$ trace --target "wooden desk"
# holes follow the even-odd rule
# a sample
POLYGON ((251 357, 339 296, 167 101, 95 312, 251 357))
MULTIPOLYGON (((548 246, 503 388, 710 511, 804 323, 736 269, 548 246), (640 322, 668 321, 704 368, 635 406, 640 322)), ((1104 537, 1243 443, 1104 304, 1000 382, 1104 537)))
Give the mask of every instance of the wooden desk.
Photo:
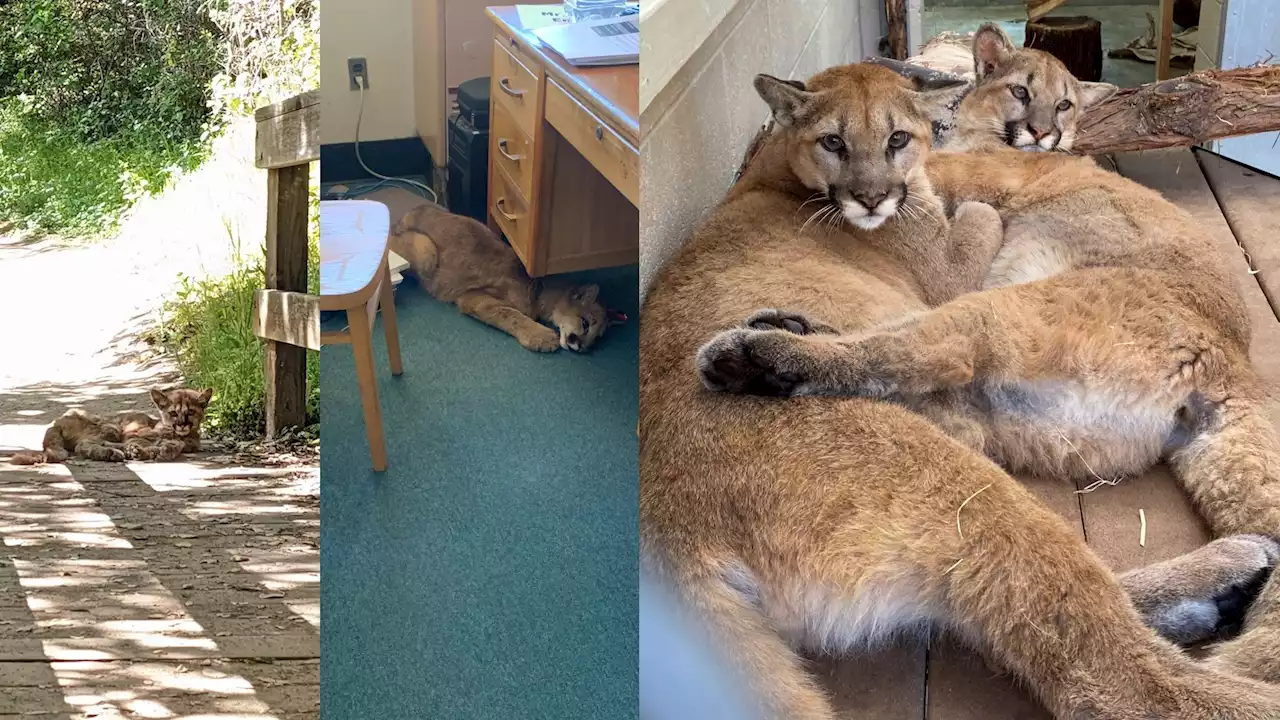
POLYGON ((507 237, 532 277, 638 262, 639 101, 637 65, 576 69, 531 35, 521 31, 514 7, 490 7, 486 12, 495 25, 491 86, 488 214, 490 226, 507 237))

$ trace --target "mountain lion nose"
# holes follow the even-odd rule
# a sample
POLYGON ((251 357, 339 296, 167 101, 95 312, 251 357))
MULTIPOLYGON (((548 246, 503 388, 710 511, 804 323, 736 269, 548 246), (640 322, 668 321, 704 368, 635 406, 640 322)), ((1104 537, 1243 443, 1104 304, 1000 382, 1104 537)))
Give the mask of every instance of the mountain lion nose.
POLYGON ((1041 139, 1049 134, 1049 130, 1043 130, 1039 129, 1031 125, 1027 125, 1030 132, 1037 141, 1041 139))
POLYGON ((878 205, 888 197, 889 192, 881 192, 877 193, 853 193, 854 198, 870 211, 875 209, 878 205))

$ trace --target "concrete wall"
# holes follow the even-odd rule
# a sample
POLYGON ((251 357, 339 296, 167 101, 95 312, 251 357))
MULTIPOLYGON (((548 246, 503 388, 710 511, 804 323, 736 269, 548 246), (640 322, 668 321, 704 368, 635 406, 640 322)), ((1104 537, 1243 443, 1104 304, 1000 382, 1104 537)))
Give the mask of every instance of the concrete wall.
MULTIPOLYGON (((641 290, 643 296, 659 270, 687 238, 698 218, 724 195, 747 146, 769 113, 751 85, 754 75, 763 72, 786 78, 805 78, 829 66, 853 62, 876 53, 883 21, 881 0, 738 0, 699 47, 684 54, 689 58, 642 110, 640 236, 641 290)), ((644 85, 647 53, 680 52, 681 48, 663 48, 658 38, 645 38, 641 61, 641 81, 644 85)), ((699 0, 666 0, 667 9, 699 0)))
POLYGON ((321 50, 321 139, 324 144, 353 142, 361 92, 348 89, 347 58, 363 56, 367 60, 371 87, 365 93, 361 140, 366 141, 404 138, 415 136, 412 0, 364 0, 360 2, 345 1, 325 3, 321 50))

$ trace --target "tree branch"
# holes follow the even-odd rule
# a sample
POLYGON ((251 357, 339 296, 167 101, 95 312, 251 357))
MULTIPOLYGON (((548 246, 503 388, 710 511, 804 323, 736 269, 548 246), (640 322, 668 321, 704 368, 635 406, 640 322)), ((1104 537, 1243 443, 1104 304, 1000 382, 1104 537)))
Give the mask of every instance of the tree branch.
POLYGON ((1072 151, 1081 154, 1100 154, 1188 146, 1211 140, 1280 130, 1280 65, 1263 65, 1229 70, 1206 70, 1182 77, 1121 90, 1107 100, 1086 112, 1072 151))

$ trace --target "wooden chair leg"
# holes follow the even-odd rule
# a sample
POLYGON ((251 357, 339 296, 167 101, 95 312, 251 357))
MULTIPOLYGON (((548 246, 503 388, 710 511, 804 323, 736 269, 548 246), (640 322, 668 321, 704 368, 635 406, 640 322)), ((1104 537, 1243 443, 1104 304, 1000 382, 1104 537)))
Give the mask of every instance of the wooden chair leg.
POLYGON ((358 308, 348 309, 347 315, 358 383, 360 391, 368 441, 374 471, 384 471, 387 466, 387 458, 372 347, 372 331, 366 307, 362 305, 358 308))
POLYGON ((390 366, 392 374, 397 376, 402 374, 402 364, 396 316, 394 305, 394 293, 390 274, 389 265, 384 263, 382 271, 383 276, 380 294, 380 304, 382 315, 382 319, 390 366))

